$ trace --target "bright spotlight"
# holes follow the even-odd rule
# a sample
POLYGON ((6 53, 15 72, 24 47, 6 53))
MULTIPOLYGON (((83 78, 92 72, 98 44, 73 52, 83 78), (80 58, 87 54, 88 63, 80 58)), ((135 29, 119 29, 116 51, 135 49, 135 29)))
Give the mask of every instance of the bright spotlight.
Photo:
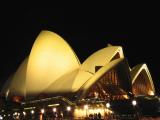
POLYGON ((67 111, 71 111, 71 107, 69 105, 67 108, 67 111))
POLYGON ((56 112, 56 108, 53 108, 53 112, 56 112))
POLYGON ((31 110, 31 114, 34 114, 34 110, 31 110))
POLYGON ((84 109, 88 109, 88 105, 84 105, 84 109))
POLYGON ((137 101, 135 100, 133 100, 132 103, 133 106, 136 106, 137 105, 137 101))
POLYGON ((3 118, 0 114, 0 120, 3 120, 3 118))
POLYGON ((41 109, 41 113, 44 114, 45 110, 43 109, 41 109))
POLYGON ((155 92, 151 91, 148 93, 153 96, 155 94, 153 93, 155 92))
POLYGON ((23 113, 24 117, 26 114, 26 112, 24 110, 23 113))
POLYGON ((15 112, 14 115, 17 115, 19 113, 15 112))
POLYGON ((109 108, 110 107, 110 103, 106 103, 106 107, 109 108))

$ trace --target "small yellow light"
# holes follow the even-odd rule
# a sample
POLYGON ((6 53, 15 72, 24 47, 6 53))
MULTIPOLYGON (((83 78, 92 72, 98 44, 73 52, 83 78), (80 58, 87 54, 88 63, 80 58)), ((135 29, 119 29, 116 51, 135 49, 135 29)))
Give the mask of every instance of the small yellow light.
POLYGON ((23 113, 24 117, 26 114, 26 112, 24 110, 23 113))
POLYGON ((31 110, 31 114, 34 114, 34 110, 31 110))
POLYGON ((153 97, 154 93, 153 91, 149 91, 149 95, 152 95, 153 97))
POLYGON ((84 109, 88 109, 88 105, 84 105, 84 109))
POLYGON ((53 108, 53 112, 56 112, 56 108, 53 108))
POLYGON ((106 103, 106 107, 109 108, 110 107, 110 103, 106 103))
POLYGON ((17 115, 19 113, 16 112, 13 114, 17 115))
POLYGON ((67 111, 71 111, 71 107, 69 105, 67 108, 67 111))
POLYGON ((44 114, 45 110, 43 109, 41 109, 41 113, 44 114))
POLYGON ((133 100, 132 103, 133 106, 136 106, 137 105, 137 101, 135 100, 133 100))

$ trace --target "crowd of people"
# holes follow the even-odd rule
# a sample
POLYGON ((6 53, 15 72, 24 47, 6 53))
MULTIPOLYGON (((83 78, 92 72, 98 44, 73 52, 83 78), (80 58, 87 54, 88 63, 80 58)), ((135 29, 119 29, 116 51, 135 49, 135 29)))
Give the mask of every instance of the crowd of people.
POLYGON ((102 116, 100 112, 97 114, 98 113, 90 114, 89 115, 89 120, 101 120, 102 118, 102 116))

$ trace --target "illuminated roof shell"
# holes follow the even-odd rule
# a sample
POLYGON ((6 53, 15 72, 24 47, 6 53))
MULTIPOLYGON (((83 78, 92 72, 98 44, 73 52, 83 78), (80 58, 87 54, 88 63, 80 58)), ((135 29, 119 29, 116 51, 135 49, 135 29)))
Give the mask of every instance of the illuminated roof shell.
POLYGON ((123 52, 121 47, 119 46, 108 46, 110 47, 106 47, 102 49, 101 49, 94 53, 85 60, 82 65, 81 70, 86 71, 93 73, 95 73, 95 66, 103 66, 111 61, 114 56, 118 53, 119 53, 120 57, 120 58, 124 58, 123 52))
POLYGON ((148 80, 152 88, 151 88, 155 94, 155 90, 152 78, 148 68, 146 64, 138 64, 140 65, 136 65, 136 66, 132 68, 131 73, 131 77, 132 83, 133 85, 135 81, 139 74, 143 72, 142 71, 146 73, 144 74, 142 75, 145 75, 146 78, 149 78, 146 80, 148 80))
MULTIPOLYGON (((124 57, 122 47, 118 46, 109 46, 99 50, 94 53, 85 60, 82 65, 80 63, 76 55, 72 49, 61 37, 56 34, 52 32, 46 31, 42 31, 36 39, 29 56, 24 61, 20 66, 16 72, 5 85, 3 90, 2 88, 2 93, 5 93, 6 97, 15 95, 20 96, 24 96, 26 99, 33 95, 37 96, 44 93, 46 94, 63 93, 74 93, 80 91, 86 91, 102 76, 108 71, 113 68, 117 65, 124 61, 124 57), (95 66, 102 66, 98 71, 95 71, 95 66)), ((132 85, 133 84, 139 73, 143 70, 145 70, 147 76, 155 93, 153 82, 151 76, 147 67, 145 64, 141 65, 138 65, 129 71, 130 67, 125 63, 128 68, 125 71, 131 72, 132 85)))
POLYGON ((76 77, 72 87, 73 91, 77 91, 78 89, 90 79, 91 79, 91 77, 96 75, 95 68, 97 66, 104 66, 110 63, 113 57, 118 53, 120 58, 124 58, 123 52, 121 47, 119 46, 110 46, 105 48, 104 48, 97 51, 87 58, 83 63, 81 67, 79 72, 76 77))
POLYGON ((28 62, 26 78, 26 94, 36 94, 41 92, 47 88, 51 84, 61 77, 67 73, 72 71, 75 70, 80 67, 80 63, 77 57, 72 49, 65 40, 55 33, 47 31, 42 31, 36 39, 31 51, 28 62))
POLYGON ((17 70, 15 74, 14 74, 10 77, 9 78, 6 82, 2 89, 2 93, 6 95, 5 96, 7 99, 9 95, 10 97, 17 96, 21 96, 25 97, 26 83, 25 84, 26 80, 26 72, 28 60, 28 56, 21 64, 17 70))

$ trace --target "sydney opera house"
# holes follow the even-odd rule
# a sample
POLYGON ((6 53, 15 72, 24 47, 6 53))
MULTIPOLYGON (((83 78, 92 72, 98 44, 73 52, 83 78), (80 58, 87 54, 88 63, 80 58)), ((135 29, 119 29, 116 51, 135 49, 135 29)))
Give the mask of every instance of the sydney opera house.
MULTIPOLYGON (((11 116, 12 114, 19 117, 22 115, 28 119, 35 119, 36 115, 43 119, 43 117, 51 117, 55 112, 54 117, 60 116, 61 118, 63 117, 75 119, 81 119, 93 117, 96 115, 101 119, 105 119, 107 115, 116 113, 116 110, 112 109, 111 101, 123 101, 133 99, 137 96, 141 95, 148 96, 152 96, 155 94, 155 90, 151 75, 146 64, 139 64, 132 68, 131 69, 126 58, 123 53, 123 50, 121 46, 115 46, 109 45, 97 51, 91 55, 81 64, 79 60, 73 49, 70 46, 65 40, 55 33, 48 31, 42 31, 38 36, 35 41, 32 48, 30 53, 22 63, 14 74, 10 76, 4 85, 1 91, 1 96, 3 96, 6 101, 12 101, 15 105, 11 105, 9 109, 6 113, 6 117, 7 115, 11 116)), ((0 114, 6 111, 2 104, 2 109, 0 114)), ((132 101, 131 104, 136 105, 136 101, 132 101)))

